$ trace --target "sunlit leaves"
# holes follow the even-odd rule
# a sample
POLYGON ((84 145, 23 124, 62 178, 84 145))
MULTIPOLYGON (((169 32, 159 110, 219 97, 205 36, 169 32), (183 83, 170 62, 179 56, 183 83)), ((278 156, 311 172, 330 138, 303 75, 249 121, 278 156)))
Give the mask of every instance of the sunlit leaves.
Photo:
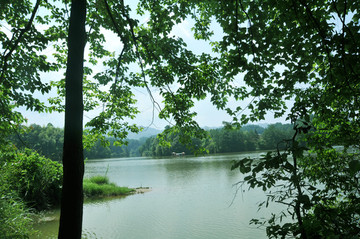
MULTIPOLYGON (((12 108, 5 105, 13 105, 17 107, 24 106, 26 109, 41 112, 48 112, 52 110, 34 96, 35 93, 45 94, 50 92, 50 85, 40 77, 40 72, 47 72, 59 70, 59 65, 55 62, 49 60, 44 52, 49 46, 50 41, 49 34, 41 30, 41 24, 45 24, 49 23, 49 18, 37 15, 39 11, 35 11, 38 6, 43 7, 49 10, 51 5, 37 1, 8 1, 2 3, 1 11, 2 11, 1 17, 2 25, 0 37, 1 39, 0 78, 2 97, 1 111, 3 112, 5 117, 1 119, 2 124, 18 124, 23 122, 23 119, 18 117, 18 113, 14 112, 12 108)), ((6 133, 2 129, 1 134, 6 133)))

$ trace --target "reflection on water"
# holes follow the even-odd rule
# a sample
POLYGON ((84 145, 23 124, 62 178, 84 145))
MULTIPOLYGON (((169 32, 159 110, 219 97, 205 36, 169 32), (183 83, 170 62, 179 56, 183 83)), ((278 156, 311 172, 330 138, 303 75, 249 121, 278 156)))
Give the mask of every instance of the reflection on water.
MULTIPOLYGON (((126 197, 87 201, 84 206, 84 219, 83 224, 84 238, 137 238, 180 238, 265 238, 265 231, 249 225, 249 220, 255 217, 259 218, 270 213, 266 210, 258 212, 256 203, 265 198, 262 191, 252 191, 241 193, 234 199, 236 188, 232 185, 241 180, 241 175, 236 171, 230 171, 232 161, 247 156, 255 157, 259 154, 253 153, 248 155, 232 155, 212 156, 195 158, 189 157, 160 159, 140 158, 93 160, 87 162, 85 177, 96 175, 107 175, 111 181, 119 185, 133 187, 147 186, 153 189, 149 192, 126 197)), ((38 224, 36 228, 44 233, 42 238, 56 237, 58 220, 38 224)), ((57 216, 57 211, 53 215, 57 216)))

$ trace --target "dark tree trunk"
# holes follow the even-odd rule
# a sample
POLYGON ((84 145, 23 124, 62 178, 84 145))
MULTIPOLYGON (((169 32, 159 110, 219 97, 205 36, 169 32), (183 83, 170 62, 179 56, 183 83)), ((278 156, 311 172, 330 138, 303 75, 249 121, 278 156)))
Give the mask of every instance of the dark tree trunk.
POLYGON ((62 194, 60 224, 58 238, 67 239, 81 239, 83 207, 83 184, 84 162, 82 138, 83 130, 83 95, 82 91, 83 71, 84 49, 86 41, 85 27, 86 9, 86 0, 72 0, 68 39, 68 53, 65 88, 66 88, 65 111, 64 145, 63 154, 63 170, 64 172, 62 194))

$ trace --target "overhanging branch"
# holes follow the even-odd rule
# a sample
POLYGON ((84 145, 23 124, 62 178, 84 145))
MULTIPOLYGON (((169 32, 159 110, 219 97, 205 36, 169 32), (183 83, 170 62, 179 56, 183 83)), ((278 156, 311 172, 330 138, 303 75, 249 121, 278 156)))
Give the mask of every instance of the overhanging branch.
MULTIPOLYGON (((5 70, 6 72, 8 64, 7 62, 10 57, 16 48, 17 48, 25 34, 27 32, 31 29, 31 26, 36 15, 36 13, 40 5, 41 1, 42 0, 37 0, 33 10, 30 18, 28 22, 24 28, 20 30, 20 34, 19 35, 10 49, 7 49, 4 51, 3 58, 1 65, 1 73, 0 78, 0 82, 1 84, 4 80, 5 70)), ((17 32, 15 32, 12 37, 11 41, 13 41, 15 39, 16 35, 17 32)))

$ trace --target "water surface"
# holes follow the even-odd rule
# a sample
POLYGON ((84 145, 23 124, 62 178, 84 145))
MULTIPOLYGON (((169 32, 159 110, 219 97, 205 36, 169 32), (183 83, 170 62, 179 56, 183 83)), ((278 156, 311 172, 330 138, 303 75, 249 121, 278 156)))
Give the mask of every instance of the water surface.
MULTIPOLYGON (((250 153, 248 154, 224 155, 201 157, 177 157, 157 159, 147 158, 131 158, 92 160, 87 161, 85 177, 96 175, 107 175, 111 181, 120 186, 137 187, 152 187, 150 192, 120 198, 92 201, 88 201, 84 206, 84 219, 83 223, 84 237, 89 238, 102 238, 106 239, 117 238, 140 239, 138 238, 175 239, 192 238, 196 239, 227 238, 266 238, 265 231, 249 224, 250 219, 269 215, 271 210, 279 210, 279 208, 264 209, 259 212, 256 204, 266 197, 261 190, 244 191, 240 190, 233 185, 242 179, 239 172, 230 170, 232 161, 248 156, 257 157, 260 153, 250 153)), ((38 225, 40 230, 47 234, 48 238, 56 237, 58 220, 38 225)))

